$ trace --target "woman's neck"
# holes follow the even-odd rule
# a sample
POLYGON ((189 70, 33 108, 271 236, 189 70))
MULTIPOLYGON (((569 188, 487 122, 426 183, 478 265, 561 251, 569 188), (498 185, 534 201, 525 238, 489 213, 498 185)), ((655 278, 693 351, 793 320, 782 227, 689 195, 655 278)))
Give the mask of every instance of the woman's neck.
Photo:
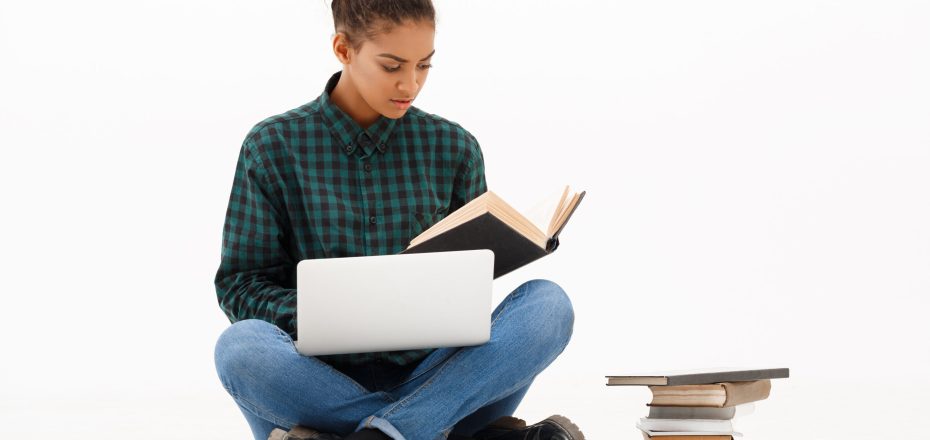
POLYGON ((343 71, 335 87, 330 95, 330 100, 354 120, 363 128, 366 129, 379 119, 380 114, 373 110, 365 101, 358 92, 356 87, 349 76, 343 71))

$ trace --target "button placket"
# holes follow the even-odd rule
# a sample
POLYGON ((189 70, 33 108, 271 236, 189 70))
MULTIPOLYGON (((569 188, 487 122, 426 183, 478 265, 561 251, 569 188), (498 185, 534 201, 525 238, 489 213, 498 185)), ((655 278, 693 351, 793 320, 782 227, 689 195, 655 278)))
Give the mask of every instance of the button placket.
MULTIPOLYGON (((378 189, 372 184, 372 171, 373 167, 371 161, 375 158, 370 155, 363 159, 360 175, 360 181, 365 182, 363 192, 367 192, 367 194, 378 194, 378 189)), ((376 215, 371 215, 369 218, 369 225, 374 227, 378 224, 378 219, 376 215)), ((369 207, 372 211, 376 212, 380 208, 374 204, 375 205, 370 204, 369 207)))
POLYGON ((368 227, 365 236, 365 243, 367 250, 371 251, 379 242, 377 234, 382 225, 390 223, 382 211, 383 207, 378 197, 381 192, 375 174, 376 169, 372 162, 377 159, 375 152, 379 150, 383 152, 379 147, 381 143, 375 142, 367 133, 363 132, 356 137, 354 144, 359 154, 357 158, 360 165, 356 167, 358 181, 361 187, 359 191, 365 205, 365 211, 368 216, 368 227))
MULTIPOLYGON (((369 214, 376 212, 378 208, 374 200, 370 200, 369 197, 373 194, 377 194, 377 188, 373 188, 370 182, 372 166, 370 162, 371 158, 368 157, 362 160, 363 163, 359 173, 360 181, 362 184, 362 188, 363 198, 365 199, 368 206, 369 214)), ((375 228, 378 223, 378 217, 375 215, 369 215, 368 222, 371 228, 375 228)))

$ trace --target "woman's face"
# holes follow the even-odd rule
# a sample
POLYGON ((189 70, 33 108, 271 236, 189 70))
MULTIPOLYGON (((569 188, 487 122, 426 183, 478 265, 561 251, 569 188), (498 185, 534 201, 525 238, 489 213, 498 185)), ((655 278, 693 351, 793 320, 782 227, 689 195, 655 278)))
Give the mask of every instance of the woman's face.
POLYGON ((372 110, 393 120, 403 116, 424 85, 430 68, 430 61, 434 51, 434 40, 435 30, 433 24, 408 21, 401 25, 394 26, 387 32, 378 33, 374 38, 365 40, 357 53, 349 48, 349 62, 344 64, 344 73, 350 76, 361 97, 372 110))

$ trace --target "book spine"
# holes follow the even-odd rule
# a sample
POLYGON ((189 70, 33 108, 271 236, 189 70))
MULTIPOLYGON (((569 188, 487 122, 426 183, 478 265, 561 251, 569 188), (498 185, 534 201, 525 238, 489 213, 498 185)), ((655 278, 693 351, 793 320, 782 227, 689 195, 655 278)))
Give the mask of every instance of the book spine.
POLYGON ((726 400, 722 406, 728 407, 763 400, 769 397, 771 388, 771 380, 758 380, 760 381, 731 383, 723 383, 722 385, 726 391, 726 400))
POLYGON ((558 247, 559 245, 559 239, 556 237, 552 237, 548 239, 546 247, 546 251, 547 253, 551 253, 555 251, 558 247))

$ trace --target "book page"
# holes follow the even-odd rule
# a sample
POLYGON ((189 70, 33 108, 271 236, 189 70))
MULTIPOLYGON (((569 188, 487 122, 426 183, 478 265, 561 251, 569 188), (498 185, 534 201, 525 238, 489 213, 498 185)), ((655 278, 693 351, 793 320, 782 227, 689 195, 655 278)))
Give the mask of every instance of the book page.
POLYGON ((548 234, 550 224, 552 221, 556 211, 559 206, 563 196, 568 187, 566 186, 546 197, 522 214, 531 221, 541 231, 548 234))

